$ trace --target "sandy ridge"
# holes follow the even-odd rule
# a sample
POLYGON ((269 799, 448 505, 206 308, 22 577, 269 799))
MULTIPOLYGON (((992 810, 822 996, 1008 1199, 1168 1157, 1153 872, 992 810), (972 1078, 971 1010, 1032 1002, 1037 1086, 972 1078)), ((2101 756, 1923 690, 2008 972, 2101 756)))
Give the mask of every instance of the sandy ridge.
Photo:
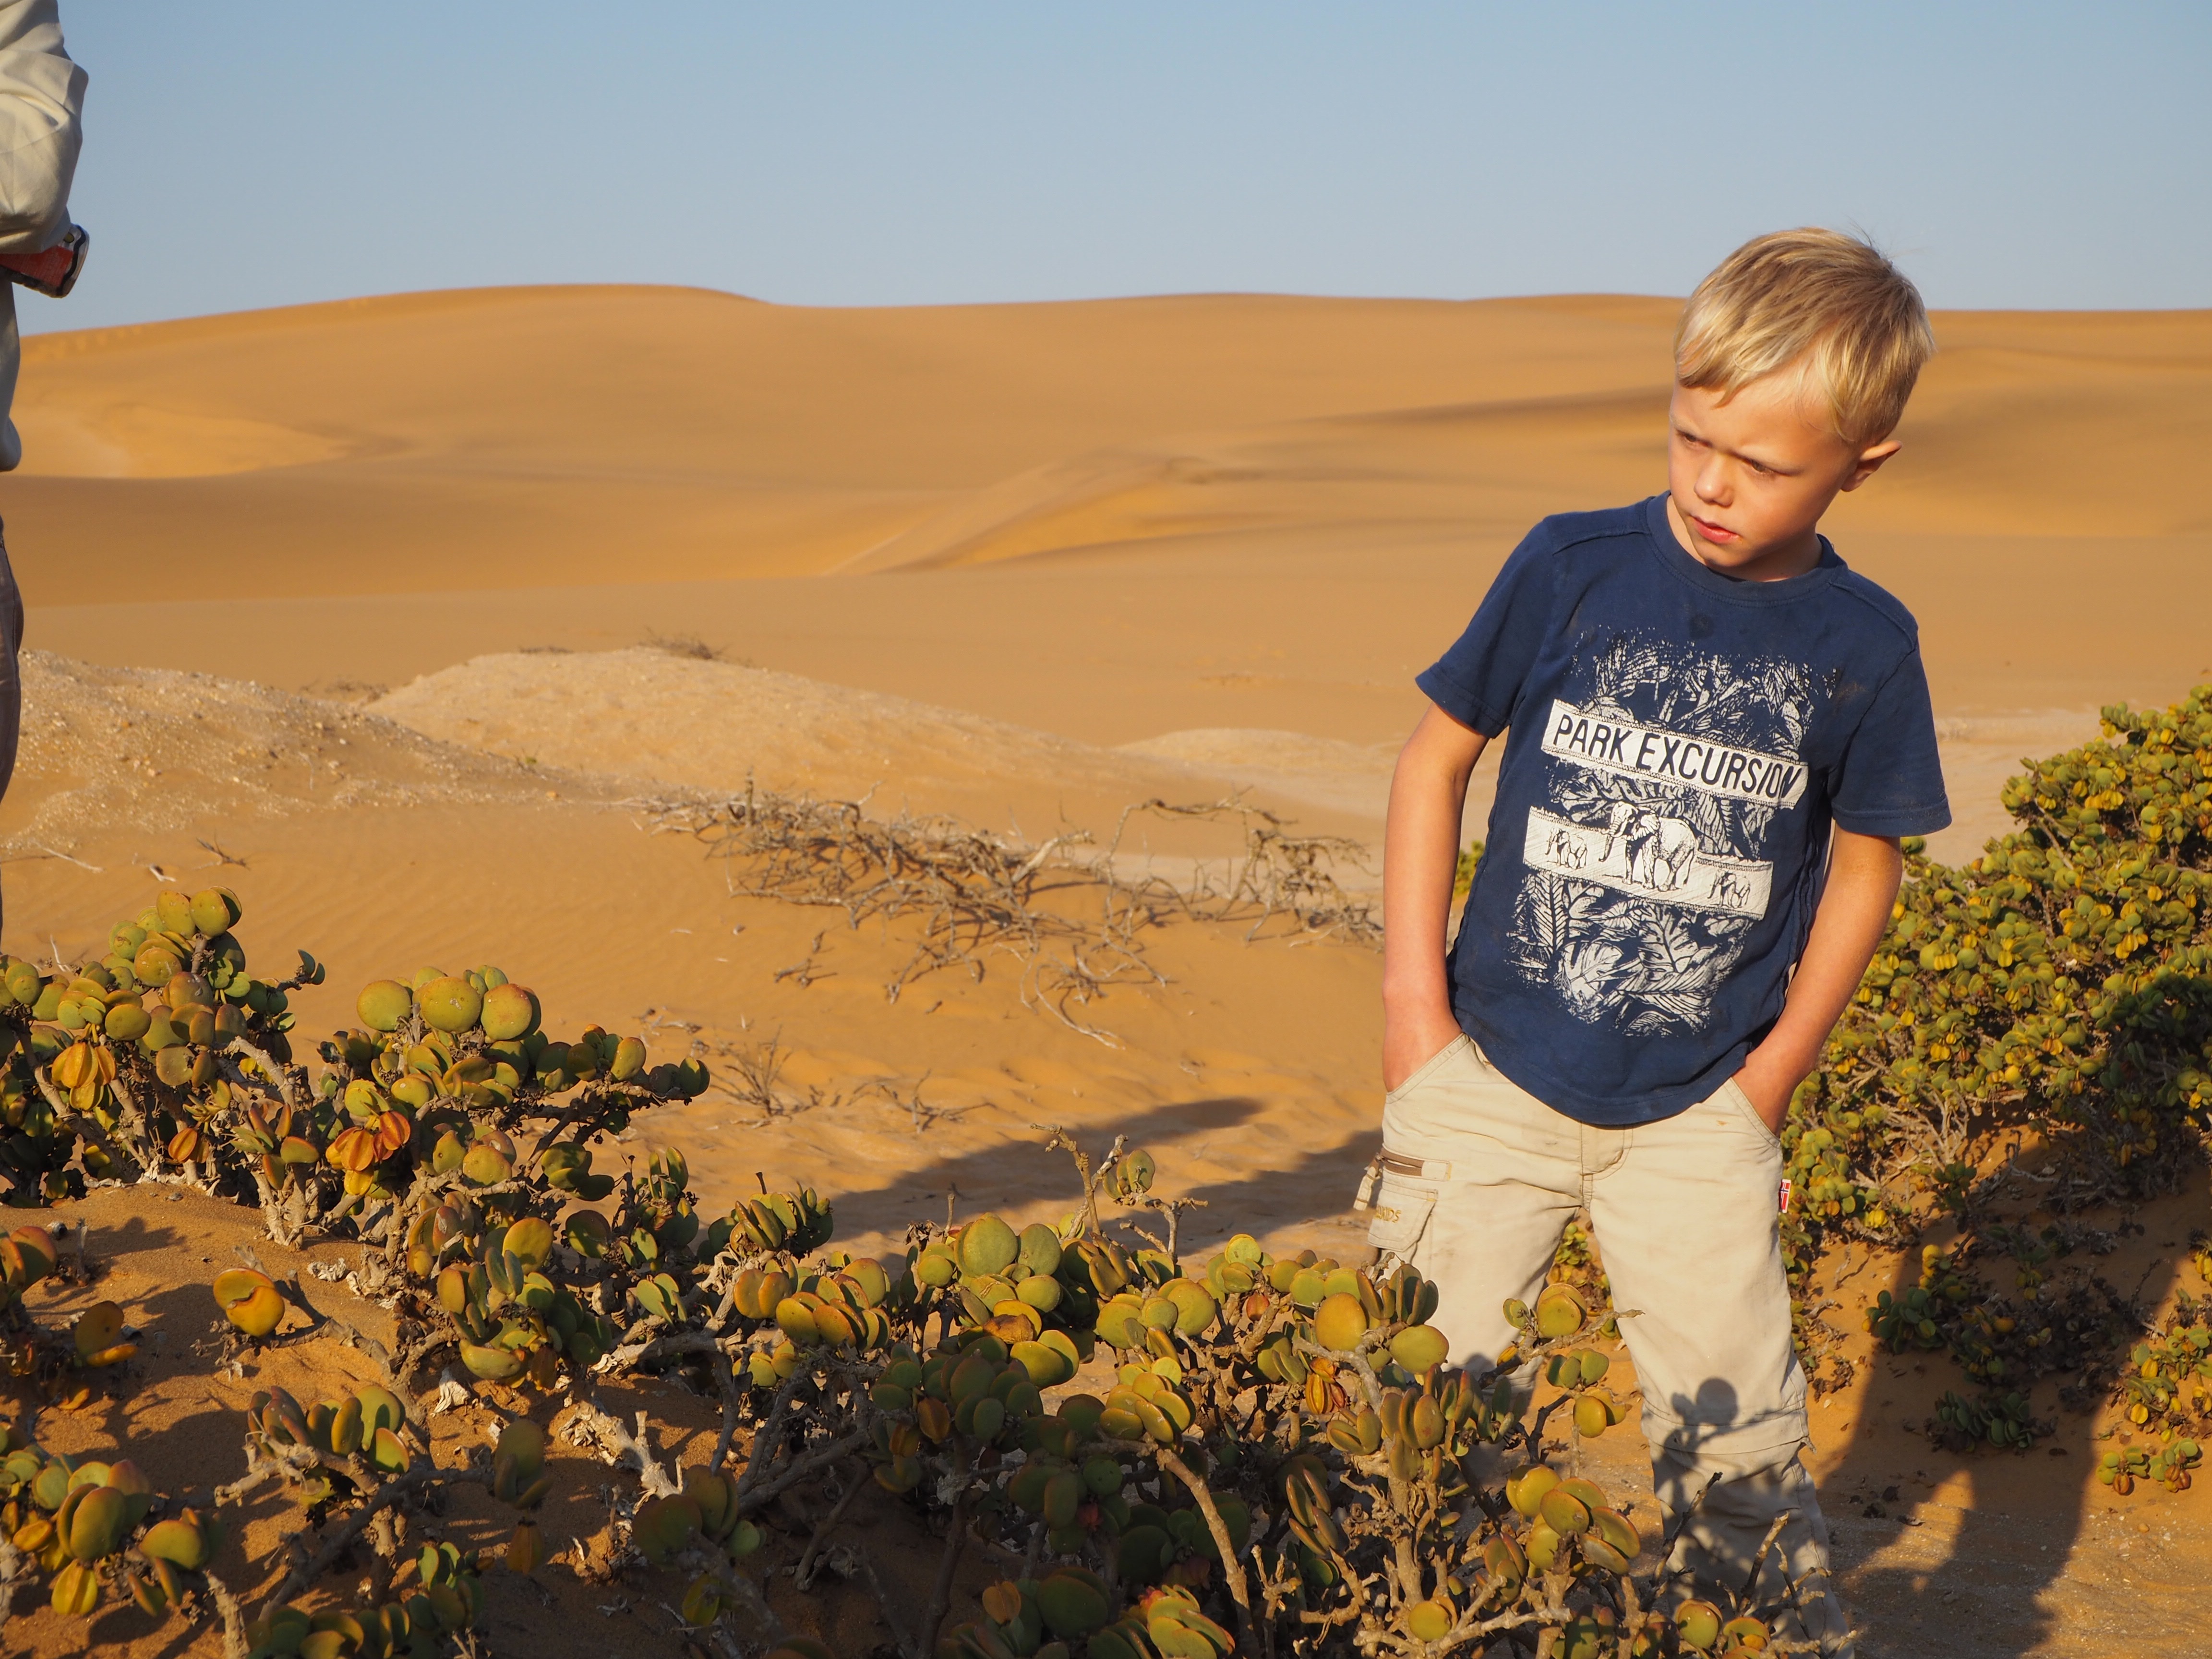
POLYGON ((538 773, 470 748, 441 741, 349 704, 201 673, 94 665, 36 650, 21 654, 25 710, 16 772, 0 811, 0 843, 13 852, 64 852, 84 836, 132 827, 151 833, 308 811, 559 797, 582 802, 614 800, 623 791, 616 781, 554 770, 538 773))

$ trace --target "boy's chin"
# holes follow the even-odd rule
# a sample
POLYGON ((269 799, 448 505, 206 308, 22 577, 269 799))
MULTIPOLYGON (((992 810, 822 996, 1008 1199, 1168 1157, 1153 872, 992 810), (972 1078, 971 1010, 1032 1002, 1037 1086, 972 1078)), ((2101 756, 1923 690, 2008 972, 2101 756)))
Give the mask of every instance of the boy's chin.
POLYGON ((1741 540, 1723 544, 1717 544, 1695 535, 1692 549, 1693 556, 1710 568, 1729 574, 1756 563, 1764 556, 1765 550, 1741 540))

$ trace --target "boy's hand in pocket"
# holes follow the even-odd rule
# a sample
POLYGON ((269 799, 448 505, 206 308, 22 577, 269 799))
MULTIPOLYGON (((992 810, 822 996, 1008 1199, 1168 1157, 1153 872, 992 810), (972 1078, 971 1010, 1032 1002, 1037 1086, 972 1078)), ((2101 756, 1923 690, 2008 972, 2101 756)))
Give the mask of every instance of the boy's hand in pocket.
POLYGON ((1395 1090, 1462 1033, 1448 1007, 1402 1012, 1386 1009, 1382 1063, 1385 1092, 1395 1090))
POLYGON ((1753 1049, 1734 1079, 1771 1132, 1779 1136, 1793 1093, 1800 1079, 1771 1064, 1761 1065, 1759 1050, 1753 1049))

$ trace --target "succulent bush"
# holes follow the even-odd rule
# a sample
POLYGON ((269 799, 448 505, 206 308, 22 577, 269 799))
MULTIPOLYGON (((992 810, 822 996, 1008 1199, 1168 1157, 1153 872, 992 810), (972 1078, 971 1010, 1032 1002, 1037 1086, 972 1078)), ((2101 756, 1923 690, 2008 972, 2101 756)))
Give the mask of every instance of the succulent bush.
MULTIPOLYGON (((12 1203, 40 1204, 83 1193, 86 1180, 168 1180, 260 1203, 276 1238, 350 1221, 375 1235, 418 1176, 443 1178, 466 1160, 471 1181, 518 1156, 514 1135, 581 1148, 642 1106, 699 1093, 707 1076, 695 1060, 649 1065, 643 1043, 594 1028, 564 1043, 539 1030, 537 998, 489 965, 452 975, 434 968, 368 986, 357 1001, 361 1025, 320 1046, 319 1077, 294 1061, 290 993, 325 980, 324 968, 304 951, 293 975, 275 981, 253 977, 235 930, 243 908, 229 890, 212 888, 191 897, 167 891, 136 919, 115 925, 103 960, 48 971, 16 959, 0 969, 0 1106, 8 1118, 0 1160, 12 1203)), ((575 1178, 591 1187, 587 1150, 553 1153, 581 1163, 575 1178)))
MULTIPOLYGON (((300 1287, 249 1260, 214 1275, 212 1305, 235 1351, 340 1336, 369 1356, 383 1381, 307 1403, 269 1389, 250 1407, 242 1472, 217 1504, 274 1488, 299 1507, 276 1586, 249 1613, 208 1573, 222 1530, 190 1510, 172 1516, 126 1462, 70 1464, 14 1434, 1 1450, 0 1521, 58 1608, 86 1613, 127 1595, 151 1613, 215 1611, 234 1654, 326 1659, 475 1652, 486 1573, 543 1568, 550 1428, 628 1470, 592 1572, 668 1569, 684 1586, 670 1604, 703 1639, 737 1626, 781 1659, 831 1659, 778 1624, 755 1576, 762 1551, 788 1546, 802 1590, 836 1545, 878 1598, 903 1659, 1223 1659, 1223 1656, 1799 1653, 1787 1583, 1703 1601, 1668 1568, 1673 1543, 1590 1476, 1583 1450, 1630 1411, 1607 1352, 1618 1333, 1592 1241, 1571 1228, 1534 1304, 1505 1308, 1520 1338, 1487 1376, 1449 1370, 1433 1288, 1407 1267, 1270 1251, 1249 1234, 1186 1249, 1188 1200, 1161 1196, 1153 1158, 1119 1141, 1096 1160, 1054 1130, 1073 1162, 1075 1204, 1057 1223, 922 1224, 877 1258, 836 1249, 833 1207, 812 1189, 763 1190, 704 1215, 680 1151, 610 1158, 640 1114, 702 1091, 705 1070, 598 1028, 556 1042, 533 994, 492 966, 374 981, 355 999, 355 1024, 301 1054, 289 998, 324 974, 310 956, 282 981, 248 973, 236 896, 212 888, 118 924, 99 963, 0 967, 0 1176, 17 1206, 47 1204, 109 1181, 176 1182, 258 1206, 271 1235, 356 1242, 359 1287, 396 1314, 390 1350, 315 1312, 300 1287), (605 1380, 672 1370, 722 1407, 716 1443, 678 1474, 597 1401, 605 1380), (841 1519, 862 1503, 936 1536, 936 1568, 920 1592, 897 1584, 841 1519), (439 1463, 426 1413, 458 1388, 501 1414, 498 1442, 439 1463), (434 1520, 455 1488, 477 1487, 501 1522, 495 1546, 463 1549, 434 1520), (983 1557, 996 1576, 977 1605, 955 1608, 955 1589, 983 1557), (799 1537, 786 1493, 818 1507, 799 1537)), ((2212 1339, 2200 1304, 2146 1331, 2126 1299, 2074 1263, 2111 1241, 2068 1212, 2168 1188, 2200 1157, 2212 1076, 2202 892, 2212 876, 2212 703, 2202 694, 2162 714, 2108 714, 2113 740, 2043 763, 2007 791, 2021 827, 1958 871, 1914 856, 1884 949, 1784 1133, 1794 1200, 1784 1230, 1801 1285, 1826 1245, 1920 1246, 1918 1276, 1866 1307, 1867 1328, 1891 1352, 1947 1352, 1972 1386, 1942 1399, 1929 1431, 1952 1448, 2020 1449, 2049 1431, 2028 1404, 2039 1379, 2070 1375, 2076 1403, 2109 1395, 2127 1425, 2098 1473, 2115 1491, 2188 1485, 2212 1406, 2212 1339), (2026 1137, 2047 1164, 2028 1218, 2008 1212, 2003 1136, 2026 1137), (1919 1237, 1939 1217, 1958 1224, 1944 1244, 1919 1237)), ((0 1238, 0 1340, 47 1400, 79 1404, 132 1358, 120 1308, 94 1304, 66 1330, 40 1328, 20 1297, 59 1265, 53 1235, 33 1225, 0 1238)), ((1804 1304, 1798 1329, 1816 1364, 1825 1328, 1804 1304)))
MULTIPOLYGON (((1096 1165, 1057 1130, 1075 1160, 1081 1200, 1059 1224, 1015 1228, 994 1213, 914 1231, 902 1251, 873 1259, 835 1251, 833 1211, 811 1192, 760 1193, 703 1224, 693 1212, 680 1157, 661 1152, 585 1206, 572 1189, 592 1172, 536 1153, 469 1185, 458 1162, 410 1182, 382 1250, 410 1338, 388 1367, 396 1384, 305 1406, 273 1389, 254 1402, 246 1475, 221 1500, 277 1481, 322 1528, 313 1547, 304 1527, 283 1582, 241 1636, 257 1655, 464 1651, 488 1562, 422 1536, 413 1516, 436 1487, 479 1485, 516 1514, 504 1565, 528 1573, 544 1563, 541 1396, 639 1475, 635 1499, 621 1509, 621 1555, 686 1575, 675 1606, 695 1628, 771 1616, 744 1565, 788 1519, 774 1504, 791 1489, 840 1492, 806 1555, 863 1490, 942 1537, 938 1571, 920 1604, 884 1587, 878 1565, 855 1545, 907 1659, 1217 1659, 1231 1652, 1473 1654, 1508 1636, 1558 1654, 1808 1651, 1781 1624, 1784 1607, 1687 1601, 1622 1504, 1583 1472, 1582 1447, 1626 1416, 1586 1291, 1562 1276, 1528 1307, 1508 1304, 1521 1340, 1487 1377, 1447 1370, 1432 1287, 1409 1267, 1359 1268, 1307 1252, 1276 1257, 1243 1234, 1200 1260, 1182 1255, 1152 1158, 1119 1144, 1096 1165), (722 1437, 707 1461, 674 1479, 592 1400, 597 1376, 669 1366, 694 1367, 726 1402, 722 1437), (427 1457, 407 1388, 450 1352, 514 1413, 495 1449, 443 1468, 427 1457), (346 1549, 365 1540, 374 1561, 358 1604, 309 1606, 301 1598, 346 1549), (963 1618, 951 1605, 962 1561, 981 1552, 1018 1564, 963 1618)), ((291 1298, 251 1268, 220 1274, 215 1297, 242 1340, 270 1340, 291 1298)))
MULTIPOLYGON (((526 1571, 544 1554, 530 1514, 544 1492, 535 1478, 512 1492, 514 1466, 543 1462, 543 1432, 525 1417, 492 1458, 457 1470, 429 1464, 408 1377, 450 1360, 477 1376, 545 1387, 585 1373, 635 1317, 675 1317, 679 1272, 720 1249, 733 1223, 718 1223, 702 1237, 678 1153, 617 1177, 593 1171, 592 1142, 625 1130, 634 1111, 699 1093, 708 1079, 696 1060, 653 1064, 642 1042, 592 1029, 564 1043, 540 1030, 538 1000, 493 967, 374 982, 356 1000, 360 1024, 320 1046, 319 1072, 295 1060, 289 994, 325 976, 310 956, 284 981, 255 979, 234 931, 243 912, 235 895, 214 888, 188 898, 172 892, 112 931, 104 960, 47 970, 16 959, 0 966, 0 1172, 16 1206, 47 1204, 109 1182, 171 1182, 258 1206, 271 1236, 289 1243, 311 1230, 362 1241, 364 1267, 399 1304, 410 1346, 398 1358, 348 1330, 385 1368, 392 1387, 303 1409, 279 1391, 254 1402, 246 1442, 247 1474, 225 1501, 280 1475, 313 1517, 353 1516, 380 1562, 373 1605, 295 1615, 289 1602, 337 1557, 301 1559, 273 1605, 248 1629, 234 1605, 224 1613, 236 1652, 333 1655, 442 1651, 474 1621, 476 1561, 406 1547, 408 1514, 437 1487, 482 1484, 522 1512, 507 1556, 526 1571), (614 1198, 611 1212, 574 1206, 614 1198)), ((94 1303, 66 1330, 43 1329, 20 1308, 22 1290, 56 1272, 58 1253, 47 1230, 28 1225, 0 1240, 0 1347, 48 1400, 76 1406, 137 1352, 116 1303, 94 1303)), ((213 1299, 234 1340, 247 1346, 315 1334, 316 1317, 282 1328, 306 1297, 253 1265, 218 1273, 213 1299)), ((95 1611, 114 1549, 48 1563, 64 1611, 95 1611)), ((163 1559, 119 1571, 149 1609, 178 1602, 176 1572, 204 1565, 163 1559)), ((27 1553, 59 1549, 27 1511, 15 1524, 27 1553)))
MULTIPOLYGON (((1869 1327, 1891 1347, 1947 1348, 1985 1389, 1976 1410, 2003 1418, 2003 1397, 2045 1373, 2075 1367, 2084 1401, 2105 1391, 2100 1364, 2127 1335, 2124 1316, 2099 1317, 2081 1305, 2124 1302, 2101 1281, 2076 1273, 2052 1280, 2043 1263, 2071 1249, 2057 1229, 2023 1230, 1999 1218, 2007 1196, 2061 1213, 2169 1192, 2201 1167, 2212 1114, 2212 687, 2163 711, 2105 710, 2106 739, 2035 763, 2005 786, 2003 801, 2018 826, 1957 869, 1912 854, 1890 928, 1816 1075, 1800 1088, 1784 1136, 1793 1199, 1784 1231, 1795 1276, 1805 1281, 1822 1250, 1842 1240, 1903 1245, 1937 1218, 1960 1222, 1961 1261, 2011 1256, 2020 1269, 2020 1294, 2001 1297, 1969 1273, 1884 1297, 1868 1314, 1869 1327), (2024 1144, 2047 1169, 2027 1194, 2010 1146, 2024 1144)), ((1810 1317, 1799 1326, 1808 1365, 1818 1376, 1827 1337, 1810 1317)))
POLYGON ((2203 898, 2212 882, 2212 686, 2161 712, 2105 711, 2108 738, 2039 763, 2006 785, 2002 799, 2020 826, 1956 870, 1913 857, 1891 928, 1820 1073, 1800 1089, 1790 1140, 1800 1229, 1857 1225, 1878 1234, 1909 1212, 1952 1208, 1961 1166, 1971 1181, 1992 1134, 2027 1125, 2047 1135, 2064 1176, 2062 1202, 2168 1189, 2196 1162, 2212 1099, 2212 938, 2203 898))
POLYGON ((281 1389, 258 1394, 248 1415, 246 1474, 216 1494, 219 1504, 234 1502, 271 1480, 283 1485, 310 1517, 345 1517, 311 1555, 299 1534, 292 1540, 289 1571, 262 1613, 241 1629, 232 1613, 234 1645, 257 1659, 346 1659, 447 1653, 465 1642, 482 1615, 481 1558, 447 1541, 411 1539, 410 1514, 432 1490, 479 1486, 518 1515, 503 1559, 513 1571, 531 1572, 544 1560, 544 1543, 533 1516, 553 1485, 544 1471, 547 1440, 541 1426, 526 1417, 507 1422, 494 1449, 459 1468, 439 1468, 428 1458, 422 1433, 395 1393, 374 1385, 304 1407, 281 1389), (304 1608, 293 1601, 365 1539, 369 1547, 371 1570, 358 1604, 304 1608))
POLYGON ((164 1516, 167 1504, 137 1465, 125 1458, 106 1462, 45 1454, 13 1428, 5 1433, 5 1458, 0 1464, 0 1532, 17 1557, 0 1601, 0 1613, 31 1577, 42 1578, 55 1611, 76 1616, 88 1616, 111 1598, 124 1595, 155 1615, 198 1596, 228 1598, 205 1571, 222 1544, 220 1524, 188 1508, 164 1516))
MULTIPOLYGON (((1610 1494, 1580 1474, 1581 1444, 1623 1420, 1589 1305, 1571 1284, 1550 1283, 1533 1307, 1508 1306, 1522 1337, 1486 1377, 1445 1370, 1445 1339, 1424 1322, 1436 1294, 1411 1268, 1358 1269, 1312 1255, 1276 1258, 1242 1234, 1202 1263, 1185 1263, 1161 1237, 1130 1252, 1099 1229, 1091 1171, 1085 1167, 1085 1205, 1056 1229, 1014 1230, 986 1215, 917 1250, 913 1277, 931 1285, 943 1333, 933 1352, 894 1351, 874 1390, 876 1480, 949 1527, 943 1583, 970 1533, 1024 1566, 985 1595, 981 1616, 941 1632, 930 1608, 905 1650, 971 1659, 1090 1655, 1097 1659, 1211 1659, 1231 1651, 1473 1653, 1511 1632, 1561 1654, 1808 1649, 1775 1628, 1776 1607, 1717 1608, 1682 1598, 1661 1566, 1638 1563, 1646 1542, 1610 1494), (1043 1395, 1103 1347, 1113 1365, 1105 1391, 1043 1395), (1542 1377, 1541 1407, 1513 1384, 1522 1366, 1542 1377), (994 1302, 992 1280, 1012 1273, 1013 1296, 994 1302), (1058 1291, 1018 1292, 1042 1279, 1058 1291)), ((1133 1154, 1107 1162, 1108 1194, 1141 1199, 1152 1162, 1133 1154)))
POLYGON ((242 913, 234 893, 213 888, 190 897, 165 890, 137 919, 116 924, 105 959, 48 973, 11 959, 0 979, 27 1029, 16 1052, 28 1073, 3 1160, 18 1202, 48 1201, 82 1191, 84 1179, 177 1179, 234 1194, 251 1191, 272 1209, 289 1181, 286 1063, 290 1060, 289 993, 322 978, 321 968, 303 953, 295 975, 277 982, 254 978, 233 928, 242 913))

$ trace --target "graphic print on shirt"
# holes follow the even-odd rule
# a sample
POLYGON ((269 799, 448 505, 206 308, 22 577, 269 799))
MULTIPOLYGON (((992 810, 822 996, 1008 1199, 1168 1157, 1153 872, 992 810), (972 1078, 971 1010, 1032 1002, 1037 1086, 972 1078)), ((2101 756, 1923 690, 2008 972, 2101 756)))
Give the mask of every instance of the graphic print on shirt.
POLYGON ((1522 852, 1524 872, 1514 916, 1513 965, 1527 981, 1550 987, 1577 1018, 1638 1036, 1703 1029, 1710 1021, 1715 992, 1774 897, 1766 838, 1778 814, 1800 805, 1808 780, 1801 748, 1820 690, 1802 664, 1721 659, 1679 642, 1616 638, 1589 664, 1577 699, 1555 698, 1542 713, 1549 799, 1528 811, 1522 852))

